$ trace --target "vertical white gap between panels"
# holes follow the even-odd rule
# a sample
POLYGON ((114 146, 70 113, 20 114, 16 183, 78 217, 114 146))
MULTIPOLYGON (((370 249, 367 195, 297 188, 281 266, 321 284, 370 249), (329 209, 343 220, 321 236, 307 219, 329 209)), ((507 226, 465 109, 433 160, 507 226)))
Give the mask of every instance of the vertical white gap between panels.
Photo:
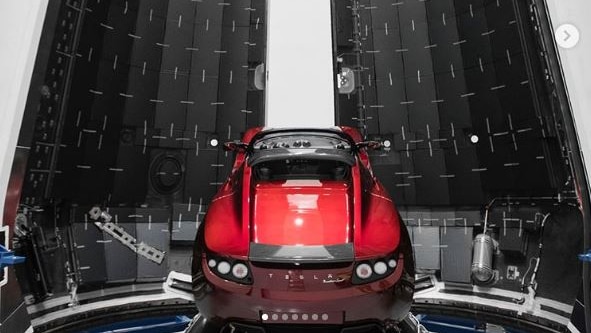
POLYGON ((288 127, 330 127, 335 125, 334 83, 331 14, 331 0, 299 0, 295 2, 280 0, 267 0, 267 46, 266 69, 267 78, 266 85, 266 126, 275 128, 288 127))

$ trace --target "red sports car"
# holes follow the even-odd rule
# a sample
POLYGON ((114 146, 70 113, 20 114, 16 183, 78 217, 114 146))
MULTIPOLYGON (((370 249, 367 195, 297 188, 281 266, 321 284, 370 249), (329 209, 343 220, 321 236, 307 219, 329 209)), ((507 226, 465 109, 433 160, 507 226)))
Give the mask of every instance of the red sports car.
POLYGON ((356 327, 391 325, 403 319, 410 309, 414 287, 414 260, 408 234, 390 197, 372 173, 366 149, 380 146, 378 142, 364 142, 358 131, 348 127, 336 127, 328 129, 269 129, 257 128, 247 131, 242 142, 228 142, 224 147, 237 152, 231 175, 213 199, 196 239, 192 271, 193 289, 201 316, 210 324, 220 328, 229 325, 233 328, 244 326, 262 331, 271 328, 329 325, 348 332, 356 327))

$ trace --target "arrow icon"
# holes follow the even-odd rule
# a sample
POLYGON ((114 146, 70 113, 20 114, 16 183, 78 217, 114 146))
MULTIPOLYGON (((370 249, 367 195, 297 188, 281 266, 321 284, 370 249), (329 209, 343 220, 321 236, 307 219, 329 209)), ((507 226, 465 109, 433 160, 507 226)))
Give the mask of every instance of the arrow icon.
POLYGON ((555 31, 555 38, 556 42, 561 48, 568 49, 572 48, 578 44, 580 37, 579 31, 574 25, 570 24, 561 24, 555 31))

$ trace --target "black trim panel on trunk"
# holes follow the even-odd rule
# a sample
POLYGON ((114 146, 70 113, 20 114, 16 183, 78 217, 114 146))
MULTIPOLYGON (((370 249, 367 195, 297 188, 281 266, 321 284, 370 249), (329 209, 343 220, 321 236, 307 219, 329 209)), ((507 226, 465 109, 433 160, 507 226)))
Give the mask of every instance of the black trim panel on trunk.
POLYGON ((320 246, 306 246, 292 245, 286 246, 251 243, 250 246, 249 259, 253 262, 282 263, 302 263, 306 264, 313 263, 333 263, 354 262, 354 251, 352 243, 341 244, 337 245, 320 246))

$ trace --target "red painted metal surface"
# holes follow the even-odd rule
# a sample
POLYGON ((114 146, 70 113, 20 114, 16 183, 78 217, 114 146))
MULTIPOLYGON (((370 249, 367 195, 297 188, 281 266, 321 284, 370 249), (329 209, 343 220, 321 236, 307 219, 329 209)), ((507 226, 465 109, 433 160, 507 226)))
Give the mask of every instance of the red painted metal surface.
POLYGON ((213 252, 242 258, 246 258, 248 253, 249 239, 248 235, 249 229, 248 223, 244 223, 243 214, 243 199, 242 177, 241 178, 242 169, 237 168, 233 172, 229 179, 224 184, 212 200, 206 216, 205 239, 205 246, 213 252))
POLYGON ((398 247, 400 240, 400 230, 405 227, 400 220, 398 212, 388 194, 380 183, 367 170, 362 177, 366 177, 368 186, 364 188, 364 192, 357 208, 361 210, 361 218, 359 227, 356 226, 358 231, 355 240, 355 254, 358 259, 363 259, 375 257, 393 251, 398 247))
POLYGON ((253 237, 252 242, 274 245, 333 245, 347 243, 351 241, 352 220, 350 212, 351 199, 350 186, 346 181, 291 180, 293 181, 272 181, 257 184, 254 189, 252 219, 253 237))

